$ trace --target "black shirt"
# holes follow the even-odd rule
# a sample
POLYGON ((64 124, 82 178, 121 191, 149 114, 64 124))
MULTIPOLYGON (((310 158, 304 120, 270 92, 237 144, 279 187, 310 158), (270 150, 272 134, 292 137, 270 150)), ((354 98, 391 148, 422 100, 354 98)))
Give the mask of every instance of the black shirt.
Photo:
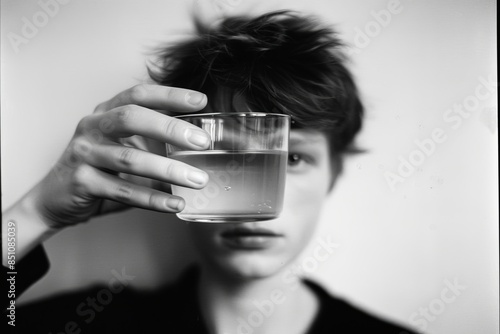
MULTIPOLYGON (((68 334, 85 333, 192 333, 209 334, 198 307, 197 290, 198 268, 194 266, 184 272, 174 283, 159 290, 147 292, 139 291, 127 287, 126 278, 116 271, 114 280, 110 280, 108 285, 97 286, 77 292, 62 294, 18 308, 16 312, 16 333, 68 334)), ((409 334, 413 332, 398 325, 372 315, 355 307, 344 301, 332 296, 320 286, 311 280, 303 280, 307 287, 311 289, 319 301, 319 311, 306 334, 340 333, 368 333, 409 334)), ((34 267, 48 266, 45 255, 41 247, 22 264, 26 269, 29 260, 34 267)), ((259 321, 259 316, 252 319, 240 319, 239 325, 233 333, 252 333, 252 321, 259 321)), ((38 269, 34 271, 32 266, 30 273, 43 274, 44 270, 38 269)), ((261 313, 261 318, 266 317, 261 313)))

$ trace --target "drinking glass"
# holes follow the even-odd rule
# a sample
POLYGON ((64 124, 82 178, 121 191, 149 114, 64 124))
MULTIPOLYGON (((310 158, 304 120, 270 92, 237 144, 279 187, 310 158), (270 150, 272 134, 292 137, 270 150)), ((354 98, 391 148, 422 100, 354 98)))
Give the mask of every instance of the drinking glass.
POLYGON ((209 176, 208 184, 202 189, 194 189, 172 185, 172 193, 185 199, 186 204, 184 210, 176 214, 180 219, 193 222, 215 223, 260 221, 277 218, 282 210, 286 173, 290 124, 290 116, 276 113, 246 112, 231 112, 227 113, 203 113, 175 117, 200 127, 210 134, 211 140, 210 147, 203 151, 186 150, 167 143, 167 157, 189 164, 205 171, 209 176))

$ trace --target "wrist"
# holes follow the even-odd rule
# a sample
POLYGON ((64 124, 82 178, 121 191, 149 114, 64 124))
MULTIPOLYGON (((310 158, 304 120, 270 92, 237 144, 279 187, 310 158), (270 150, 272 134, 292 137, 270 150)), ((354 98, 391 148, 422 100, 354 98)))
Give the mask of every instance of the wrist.
POLYGON ((51 228, 45 221, 38 211, 35 200, 30 192, 13 205, 2 214, 2 239, 3 255, 2 262, 5 267, 7 260, 7 250, 9 243, 15 252, 15 257, 18 262, 22 258, 34 248, 58 232, 58 229, 51 228))

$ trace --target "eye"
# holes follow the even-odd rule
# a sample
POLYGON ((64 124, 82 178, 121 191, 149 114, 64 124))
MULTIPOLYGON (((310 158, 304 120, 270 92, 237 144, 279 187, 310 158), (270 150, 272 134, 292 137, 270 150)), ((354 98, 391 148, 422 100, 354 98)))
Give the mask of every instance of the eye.
POLYGON ((289 151, 288 158, 288 164, 287 168, 288 172, 295 173, 301 173, 309 171, 317 165, 317 161, 315 157, 311 154, 305 152, 289 151))
POLYGON ((288 156, 288 165, 294 167, 292 166, 296 166, 304 162, 304 161, 303 157, 299 154, 295 153, 290 153, 288 156))

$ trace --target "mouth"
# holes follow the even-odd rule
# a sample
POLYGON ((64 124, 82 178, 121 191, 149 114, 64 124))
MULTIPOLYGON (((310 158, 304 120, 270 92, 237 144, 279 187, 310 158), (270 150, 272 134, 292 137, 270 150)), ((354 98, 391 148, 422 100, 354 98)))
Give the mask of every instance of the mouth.
POLYGON ((253 250, 264 249, 273 246, 283 235, 268 229, 262 228, 236 227, 221 233, 222 241, 224 245, 232 249, 253 250))

